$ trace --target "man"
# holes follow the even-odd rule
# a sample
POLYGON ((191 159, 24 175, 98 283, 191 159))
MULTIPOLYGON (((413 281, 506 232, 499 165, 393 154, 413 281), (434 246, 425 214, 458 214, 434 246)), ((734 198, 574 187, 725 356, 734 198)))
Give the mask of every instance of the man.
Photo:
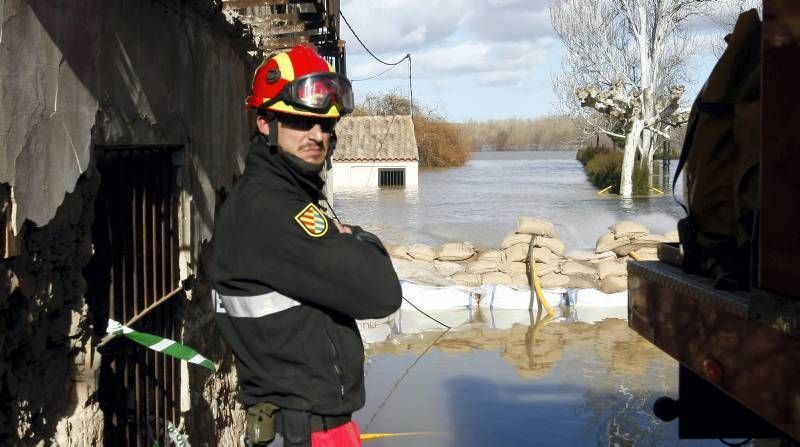
POLYGON ((364 405, 363 345, 354 319, 385 317, 398 309, 402 298, 399 282, 380 239, 358 227, 343 225, 326 217, 320 209, 323 183, 319 174, 332 154, 332 131, 339 117, 353 110, 353 97, 348 80, 334 73, 330 65, 309 47, 300 46, 268 58, 255 73, 252 95, 247 98, 247 105, 257 110, 257 132, 252 141, 243 175, 232 191, 216 218, 211 274, 219 330, 235 354, 239 385, 239 399, 248 409, 246 430, 250 445, 267 445, 277 430, 287 446, 361 446, 358 429, 349 417, 364 405))

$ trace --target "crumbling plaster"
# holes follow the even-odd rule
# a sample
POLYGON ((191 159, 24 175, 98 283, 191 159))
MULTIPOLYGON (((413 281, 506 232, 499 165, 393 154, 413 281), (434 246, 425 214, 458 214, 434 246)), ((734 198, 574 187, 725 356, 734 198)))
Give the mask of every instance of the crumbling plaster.
MULTIPOLYGON (((93 196, 101 180, 92 174, 93 150, 96 146, 180 146, 178 161, 182 203, 181 221, 182 276, 199 273, 198 261, 211 234, 218 190, 229 190, 234 179, 243 169, 250 127, 243 105, 256 61, 247 55, 252 46, 240 26, 225 21, 217 0, 58 0, 0 0, 0 183, 11 187, 7 200, 13 202, 13 227, 23 233, 23 252, 0 267, 6 285, 0 291, 0 322, 18 329, 1 331, 0 393, 7 405, 0 405, 0 433, 18 440, 13 445, 52 445, 77 446, 102 444, 102 416, 95 397, 96 358, 91 358, 91 312, 82 296, 86 290, 81 270, 89 260, 93 196), (19 343, 56 348, 43 355, 21 350, 19 343), (43 380, 65 385, 63 391, 29 386, 43 380), (25 389, 12 369, 25 373, 25 389), (72 228, 69 223, 76 214, 82 216, 72 228)), ((184 427, 197 445, 235 445, 242 429, 243 413, 234 400, 235 382, 228 351, 215 335, 207 288, 202 285, 188 294, 183 307, 184 338, 214 360, 223 360, 218 375, 185 368, 184 397, 194 405, 184 427)))
POLYGON ((183 145, 192 164, 193 186, 200 186, 213 202, 199 204, 206 230, 212 228, 214 190, 229 186, 235 174, 241 172, 249 129, 243 105, 253 62, 247 55, 248 41, 240 37, 243 30, 227 22, 211 1, 127 1, 88 0, 83 2, 32 0, 2 0, 2 40, 0 44, 0 183, 12 185, 16 208, 15 227, 19 228, 27 218, 39 226, 51 220, 65 193, 73 190, 79 175, 87 169, 94 145, 183 145))

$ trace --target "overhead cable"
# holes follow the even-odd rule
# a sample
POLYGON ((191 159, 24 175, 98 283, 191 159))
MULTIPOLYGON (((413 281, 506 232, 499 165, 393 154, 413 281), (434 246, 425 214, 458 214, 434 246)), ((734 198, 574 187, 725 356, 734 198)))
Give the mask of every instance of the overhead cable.
POLYGON ((364 49, 376 60, 381 63, 385 65, 389 65, 393 66, 398 65, 404 61, 405 59, 410 58, 410 54, 406 54, 403 58, 398 61, 394 63, 389 63, 382 60, 375 55, 363 42, 354 30, 347 20, 340 8, 339 12, 341 17, 354 36, 364 49))
MULTIPOLYGON (((410 101, 410 114, 413 118, 414 115, 413 98, 411 58, 411 54, 407 53, 403 58, 394 63, 389 63, 382 60, 375 55, 363 42, 354 30, 340 9, 339 14, 344 21, 346 25, 363 48, 377 61, 385 65, 391 66, 393 67, 398 65, 405 60, 408 60, 409 66, 409 72, 408 77, 410 101)), ((363 81, 375 78, 384 74, 390 70, 385 70, 385 71, 373 77, 365 79, 361 79, 358 81, 363 81)))
POLYGON ((393 65, 391 66, 385 70, 377 74, 370 77, 359 79, 351 79, 350 82, 358 82, 371 80, 381 76, 388 72, 397 67, 397 65, 393 65))

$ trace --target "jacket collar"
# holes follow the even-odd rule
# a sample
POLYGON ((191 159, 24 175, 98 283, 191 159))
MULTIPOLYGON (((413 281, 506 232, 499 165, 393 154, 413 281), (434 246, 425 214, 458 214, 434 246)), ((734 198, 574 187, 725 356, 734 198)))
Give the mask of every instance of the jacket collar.
POLYGON ((258 134, 252 138, 250 148, 246 159, 244 177, 260 178, 274 177, 280 178, 305 190, 315 202, 325 197, 322 190, 325 183, 319 175, 320 171, 311 165, 296 157, 283 151, 279 146, 269 144, 264 135, 258 134))

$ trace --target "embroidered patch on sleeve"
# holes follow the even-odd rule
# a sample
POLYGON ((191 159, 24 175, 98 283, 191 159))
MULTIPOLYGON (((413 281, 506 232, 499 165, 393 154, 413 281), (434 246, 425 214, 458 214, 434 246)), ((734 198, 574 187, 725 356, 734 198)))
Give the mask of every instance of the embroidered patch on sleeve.
POLYGON ((313 237, 322 237, 327 233, 328 227, 328 223, 327 219, 324 215, 315 205, 310 203, 299 213, 295 216, 295 220, 306 233, 313 237))

